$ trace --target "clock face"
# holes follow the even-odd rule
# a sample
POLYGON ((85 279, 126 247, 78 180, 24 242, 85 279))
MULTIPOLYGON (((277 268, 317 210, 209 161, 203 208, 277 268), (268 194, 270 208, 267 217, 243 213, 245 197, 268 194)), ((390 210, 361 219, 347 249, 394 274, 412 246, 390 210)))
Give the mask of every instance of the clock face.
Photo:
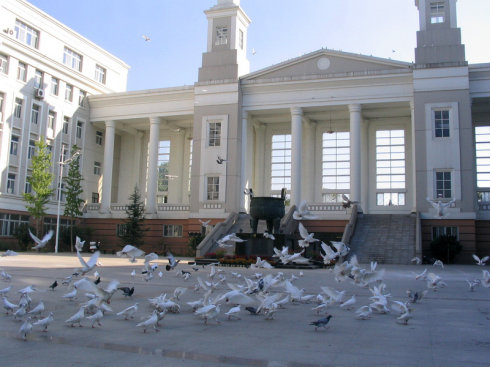
POLYGON ((330 60, 326 57, 320 57, 322 58, 318 59, 317 64, 318 69, 323 70, 327 70, 330 66, 330 60))

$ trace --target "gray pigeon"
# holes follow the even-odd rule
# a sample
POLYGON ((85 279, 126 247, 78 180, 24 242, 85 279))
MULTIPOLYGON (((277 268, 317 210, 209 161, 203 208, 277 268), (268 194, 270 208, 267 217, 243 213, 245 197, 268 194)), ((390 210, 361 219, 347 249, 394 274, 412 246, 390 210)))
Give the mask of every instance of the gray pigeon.
POLYGON ((329 315, 324 318, 322 318, 316 321, 311 322, 310 325, 314 325, 315 327, 315 332, 320 327, 326 328, 332 316, 333 315, 329 315))

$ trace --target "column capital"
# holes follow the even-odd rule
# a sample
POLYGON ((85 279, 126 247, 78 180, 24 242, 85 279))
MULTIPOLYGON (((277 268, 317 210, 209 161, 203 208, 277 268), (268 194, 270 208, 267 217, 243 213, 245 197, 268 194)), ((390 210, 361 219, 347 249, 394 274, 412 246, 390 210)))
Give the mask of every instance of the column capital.
POLYGON ((106 120, 105 122, 105 126, 108 127, 110 127, 115 128, 115 124, 116 124, 114 120, 106 120))
POLYGON ((350 112, 361 112, 362 108, 361 109, 361 104, 350 104, 348 105, 349 111, 350 112))
POLYGON ((150 124, 160 124, 160 118, 158 117, 149 117, 150 124))
POLYGON ((242 111, 241 116, 242 114, 242 119, 248 119, 248 111, 246 110, 242 110, 241 113, 242 111))
POLYGON ((292 117, 293 116, 301 116, 303 115, 303 111, 301 107, 291 107, 290 109, 292 117))

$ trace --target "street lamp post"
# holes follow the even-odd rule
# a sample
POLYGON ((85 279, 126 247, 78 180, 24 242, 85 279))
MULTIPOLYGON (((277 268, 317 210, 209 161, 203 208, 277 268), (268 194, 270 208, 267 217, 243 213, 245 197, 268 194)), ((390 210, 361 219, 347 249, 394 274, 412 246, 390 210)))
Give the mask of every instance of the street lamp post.
POLYGON ((55 246, 55 253, 58 253, 59 235, 60 216, 61 202, 61 190, 62 186, 63 168, 66 164, 68 164, 74 159, 80 155, 80 151, 79 150, 74 153, 71 157, 63 161, 64 154, 63 153, 63 146, 62 148, 61 157, 60 162, 58 162, 60 166, 59 171, 58 194, 57 217, 56 231, 55 246))

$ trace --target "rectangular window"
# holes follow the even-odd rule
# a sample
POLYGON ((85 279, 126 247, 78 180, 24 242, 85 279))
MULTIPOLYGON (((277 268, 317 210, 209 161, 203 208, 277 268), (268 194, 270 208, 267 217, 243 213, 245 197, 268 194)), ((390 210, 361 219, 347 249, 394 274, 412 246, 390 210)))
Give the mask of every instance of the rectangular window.
POLYGON ((65 116, 64 119, 62 129, 63 134, 68 134, 69 130, 69 124, 70 120, 69 117, 65 116))
POLYGON ((52 77, 51 80, 51 94, 57 96, 58 96, 59 92, 59 79, 52 77))
POLYGON ((7 193, 12 194, 16 193, 15 192, 15 187, 16 175, 14 174, 8 174, 7 187, 7 193))
POLYGON ((193 151, 193 142, 191 139, 190 144, 189 162, 188 179, 188 190, 190 193, 191 189, 191 185, 192 169, 193 151))
POLYGON ((220 146, 221 130, 221 122, 208 122, 208 146, 212 147, 213 146, 220 146))
POLYGON ((96 144, 102 146, 103 138, 103 133, 100 131, 96 131, 96 135, 95 140, 96 144))
POLYGON ((99 193, 97 192, 93 192, 92 195, 92 203, 99 203, 99 193))
POLYGON ((219 177, 217 176, 210 176, 212 177, 207 177, 207 195, 206 199, 209 200, 219 200, 219 177))
POLYGON ((272 138, 271 165, 271 188, 272 194, 276 194, 284 188, 290 191, 291 185, 291 134, 285 134, 283 135, 273 135, 272 138))
POLYGON ((76 133, 76 137, 77 139, 81 139, 82 138, 83 126, 83 122, 79 121, 77 121, 76 133))
POLYGON ((226 45, 228 42, 228 27, 226 26, 220 26, 216 27, 216 36, 215 45, 217 46, 222 45, 226 45))
POLYGON ((436 239, 437 237, 444 236, 452 236, 456 237, 457 240, 459 236, 459 234, 458 227, 452 226, 434 226, 436 227, 432 227, 432 240, 436 239))
POLYGON ((444 13, 444 2, 442 1, 438 1, 436 2, 432 2, 430 5, 431 23, 434 24, 439 23, 443 23, 445 14, 444 13))
POLYGON ((101 173, 101 163, 96 161, 94 161, 94 170, 93 168, 94 175, 99 175, 100 177, 101 173))
POLYGON ((65 100, 71 102, 73 99, 73 86, 68 84, 66 84, 65 93, 65 100))
POLYGON ((35 104, 32 105, 31 118, 31 123, 37 125, 39 121, 40 107, 39 105, 35 104))
POLYGON ((477 188, 479 189, 483 188, 490 189, 490 126, 476 126, 475 129, 476 170, 477 188))
POLYGON ((18 155, 18 151, 19 137, 14 135, 11 136, 10 153, 11 155, 16 156, 18 155))
POLYGON ((96 65, 95 70, 95 80, 102 84, 105 84, 106 82, 106 69, 99 65, 96 65))
MULTIPOLYGON (((43 220, 43 229, 44 233, 46 233, 50 230, 56 230, 57 222, 57 218, 55 217, 44 217, 43 220)), ((60 218, 59 224, 60 224, 59 228, 61 232, 65 230, 70 228, 71 224, 71 220, 69 219, 64 219, 60 218)))
POLYGON ((436 172, 435 172, 436 194, 436 198, 450 198, 452 197, 452 193, 451 172, 449 171, 438 171, 436 172))
POLYGON ((8 62, 9 60, 7 56, 2 54, 0 54, 0 73, 2 73, 6 75, 8 75, 8 62))
POLYGON ((449 137, 450 135, 449 122, 449 110, 434 110, 433 112, 434 124, 434 131, 435 137, 449 137))
POLYGON ((19 41, 27 45, 35 48, 39 48, 39 31, 32 28, 26 24, 16 19, 15 30, 15 38, 19 41))
POLYGON ((163 227, 163 236, 166 237, 182 237, 183 227, 182 225, 166 224, 164 224, 163 227))
POLYGON ((404 130, 378 130, 376 133, 376 183, 377 195, 376 199, 377 205, 384 206, 401 205, 405 205, 405 147, 404 130))
POLYGON ((43 87, 43 72, 37 69, 36 68, 34 79, 34 88, 38 89, 42 89, 43 87))
POLYGON ((56 119, 56 112, 51 110, 50 110, 48 114, 48 121, 47 125, 48 129, 54 130, 55 123, 56 119))
POLYGON ((22 114, 22 111, 23 99, 19 98, 16 98, 15 101, 15 105, 14 114, 15 118, 21 118, 22 114))
POLYGON ((26 82, 27 72, 27 66, 25 63, 21 62, 18 63, 17 74, 17 80, 24 82, 26 82))
POLYGON ((168 192, 169 172, 168 168, 169 164, 170 154, 170 140, 166 140, 162 141, 159 141, 158 152, 158 192, 168 192))
POLYGON ((32 186, 30 182, 31 181, 31 177, 29 176, 27 176, 26 179, 24 193, 26 193, 27 194, 32 192, 32 186))
POLYGON ((243 51, 244 43, 244 34, 242 30, 240 28, 239 33, 239 45, 240 49, 242 49, 243 51))
POLYGON ((82 90, 79 90, 79 100, 78 102, 79 106, 83 106, 83 103, 87 95, 87 92, 82 90))
POLYGON ((0 213, 0 236, 5 237, 10 236, 14 236, 17 229, 21 224, 29 224, 29 216, 25 215, 11 214, 0 213))
POLYGON ((127 227, 126 223, 122 223, 120 224, 116 224, 116 234, 118 237, 122 237, 126 235, 127 231, 127 227))
POLYGON ((82 56, 78 53, 66 47, 64 47, 63 62, 64 64, 73 69, 78 71, 82 71, 82 56))
POLYGON ((343 193, 347 194, 350 187, 350 132, 334 132, 332 133, 323 133, 322 140, 323 140, 322 159, 322 188, 325 193, 329 194, 323 199, 330 199, 334 202, 338 202, 338 198, 343 193))
POLYGON ((36 149, 35 145, 35 141, 33 140, 29 140, 28 151, 28 159, 32 159, 32 158, 35 154, 35 149, 36 149))

